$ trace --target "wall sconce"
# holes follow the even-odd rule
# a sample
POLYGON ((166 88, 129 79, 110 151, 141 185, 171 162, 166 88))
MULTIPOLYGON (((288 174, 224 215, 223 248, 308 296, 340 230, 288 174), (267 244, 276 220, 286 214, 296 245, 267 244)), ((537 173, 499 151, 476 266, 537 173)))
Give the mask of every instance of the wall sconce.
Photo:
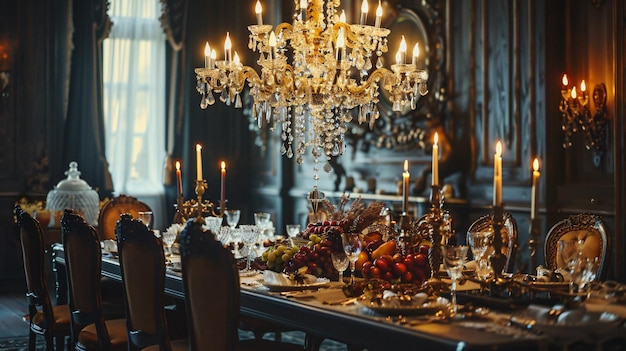
POLYGON ((564 138, 563 147, 566 149, 572 146, 572 136, 580 130, 584 135, 585 147, 594 154, 593 162, 596 167, 600 167, 602 157, 606 151, 608 122, 606 102, 607 98, 607 91, 604 83, 597 84, 594 88, 592 96, 596 113, 592 114, 589 107, 589 97, 584 79, 580 85, 580 91, 577 91, 576 85, 570 89, 568 79, 565 73, 562 78, 561 95, 561 99, 559 109, 562 114, 562 120, 561 125, 565 135, 564 138))

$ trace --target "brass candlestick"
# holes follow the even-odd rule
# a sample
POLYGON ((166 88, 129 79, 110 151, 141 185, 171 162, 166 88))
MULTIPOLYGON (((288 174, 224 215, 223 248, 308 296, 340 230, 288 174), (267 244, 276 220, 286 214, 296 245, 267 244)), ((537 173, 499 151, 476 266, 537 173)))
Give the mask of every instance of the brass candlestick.
POLYGON ((504 223, 504 213, 502 205, 494 205, 493 208, 493 235, 492 246, 494 249, 494 253, 490 259, 494 273, 495 277, 501 277, 506 263, 507 258, 502 252, 502 248, 503 244, 502 239, 502 230, 504 223))
POLYGON ((207 183, 206 180, 196 180, 195 194, 197 195, 197 199, 191 199, 186 201, 179 195, 177 206, 177 210, 185 222, 186 221, 195 216, 195 221, 198 222, 204 223, 204 216, 205 214, 217 217, 222 217, 226 209, 225 201, 220 201, 221 208, 217 212, 215 206, 210 200, 203 200, 203 196, 207 187, 207 183))
POLYGON ((529 274, 535 274, 537 265, 537 249, 541 246, 540 232, 541 220, 538 218, 532 218, 530 222, 529 235, 530 238, 528 244, 530 252, 529 274))
POLYGON ((431 233, 429 238, 432 244, 431 250, 429 252, 429 261, 432 272, 432 278, 439 279, 439 268, 442 262, 442 255, 441 248, 443 241, 443 234, 441 230, 441 226, 443 222, 442 210, 443 200, 441 192, 441 188, 437 185, 431 185, 431 195, 430 193, 431 207, 428 215, 432 228, 431 233))

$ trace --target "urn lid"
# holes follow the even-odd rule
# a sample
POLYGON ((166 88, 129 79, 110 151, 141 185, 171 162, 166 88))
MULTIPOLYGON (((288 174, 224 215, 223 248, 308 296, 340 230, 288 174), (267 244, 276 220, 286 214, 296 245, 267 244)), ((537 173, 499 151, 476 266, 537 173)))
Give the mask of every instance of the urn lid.
POLYGON ((47 194, 46 207, 52 211, 62 211, 67 208, 79 210, 83 215, 88 223, 93 225, 97 225, 97 220, 99 212, 99 197, 96 191, 91 188, 88 183, 80 178, 81 173, 78 169, 78 162, 72 161, 69 165, 69 169, 64 173, 68 177, 61 181, 47 194))

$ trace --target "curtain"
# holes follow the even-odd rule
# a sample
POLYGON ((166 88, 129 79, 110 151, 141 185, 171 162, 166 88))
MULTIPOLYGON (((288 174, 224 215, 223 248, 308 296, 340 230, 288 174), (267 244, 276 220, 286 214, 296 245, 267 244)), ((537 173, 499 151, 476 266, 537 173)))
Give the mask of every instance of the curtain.
POLYGON ((111 176, 108 170, 108 165, 105 155, 105 146, 103 122, 102 93, 102 41, 107 35, 111 24, 106 12, 107 4, 106 0, 74 0, 72 4, 72 18, 74 30, 72 38, 73 48, 71 56, 70 81, 67 115, 65 122, 65 133, 63 149, 63 160, 66 167, 72 161, 78 161, 82 178, 98 191, 101 197, 109 196, 113 188, 111 176))
POLYGON ((111 3, 111 17, 114 25, 104 47, 104 77, 105 125, 108 141, 106 154, 109 161, 116 194, 126 194, 134 196, 149 204, 154 211, 155 228, 161 228, 169 222, 164 206, 164 192, 162 182, 162 164, 165 154, 165 36, 162 32, 158 18, 160 13, 158 2, 153 0, 142 0, 124 1, 117 0, 111 3))

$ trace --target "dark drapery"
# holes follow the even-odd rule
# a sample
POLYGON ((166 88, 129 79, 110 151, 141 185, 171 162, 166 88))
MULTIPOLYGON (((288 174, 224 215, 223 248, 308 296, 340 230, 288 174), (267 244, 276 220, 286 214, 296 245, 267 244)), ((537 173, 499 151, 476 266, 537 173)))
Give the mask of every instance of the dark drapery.
POLYGON ((104 123, 103 117, 102 58, 102 42, 108 35, 111 25, 107 12, 109 2, 105 0, 74 0, 72 6, 72 17, 74 30, 72 39, 73 49, 71 60, 69 95, 67 117, 65 123, 65 137, 63 150, 64 164, 68 165, 70 161, 78 161, 81 177, 97 190, 102 198, 109 196, 113 190, 113 186, 105 154, 104 123))

